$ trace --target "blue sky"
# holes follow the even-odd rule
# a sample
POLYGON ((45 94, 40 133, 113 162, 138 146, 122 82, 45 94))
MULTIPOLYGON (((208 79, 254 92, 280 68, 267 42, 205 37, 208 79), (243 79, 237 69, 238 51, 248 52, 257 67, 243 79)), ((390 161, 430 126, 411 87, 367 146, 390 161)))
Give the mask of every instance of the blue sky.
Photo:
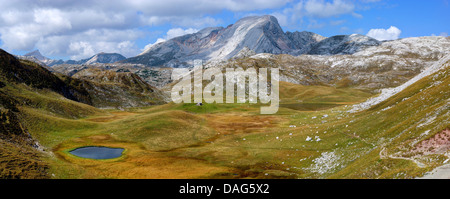
POLYGON ((0 0, 0 47, 14 54, 20 55, 38 48, 44 56, 57 59, 80 59, 88 57, 100 52, 118 52, 128 57, 135 56, 154 43, 159 42, 187 33, 192 33, 206 27, 217 26, 226 26, 234 23, 242 17, 253 15, 273 15, 277 18, 284 31, 310 31, 327 37, 335 35, 356 33, 371 36, 378 39, 393 39, 409 37, 438 35, 446 36, 450 31, 450 0, 281 0, 223 0, 219 1, 203 0, 184 1, 180 0, 80 0, 76 1, 62 0, 0 0))

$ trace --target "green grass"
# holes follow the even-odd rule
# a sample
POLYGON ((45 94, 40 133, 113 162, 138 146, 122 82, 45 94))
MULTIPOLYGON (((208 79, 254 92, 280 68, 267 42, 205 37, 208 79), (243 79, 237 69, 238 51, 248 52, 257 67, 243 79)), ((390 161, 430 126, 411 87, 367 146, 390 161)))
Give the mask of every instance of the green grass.
MULTIPOLYGON (((370 94, 355 89, 320 86, 305 86, 283 83, 280 90, 281 104, 278 113, 273 115, 259 115, 260 104, 205 104, 201 107, 194 104, 169 104, 139 108, 131 108, 126 111, 108 110, 99 110, 88 106, 56 98, 57 95, 43 91, 34 92, 28 91, 18 95, 25 99, 29 99, 33 106, 29 107, 24 106, 20 107, 26 125, 32 135, 45 147, 58 155, 54 158, 45 158, 51 172, 58 178, 132 178, 142 176, 160 178, 155 169, 172 168, 166 171, 167 178, 182 175, 197 178, 415 178, 441 164, 446 158, 438 154, 409 159, 408 153, 414 141, 420 142, 449 127, 449 118, 447 104, 450 97, 448 86, 450 83, 449 72, 448 68, 420 81, 384 102, 360 113, 349 113, 350 105, 368 98, 370 94), (122 158, 112 161, 77 160, 63 152, 69 149, 94 144, 127 148, 127 154, 122 158), (424 124, 427 118, 436 117, 430 124, 424 124), (317 135, 321 141, 306 141, 308 136, 315 140, 317 135), (197 173, 204 169, 210 171, 207 175, 197 173), (431 84, 438 81, 443 82, 435 87, 431 84), (427 136, 422 135, 425 130, 431 130, 427 136), (384 158, 380 154, 382 150, 387 154, 384 158), (425 166, 420 167, 414 161, 419 162, 425 166), (53 107, 64 111, 52 111, 53 107)), ((5 87, 11 92, 16 92, 13 87, 5 87)))

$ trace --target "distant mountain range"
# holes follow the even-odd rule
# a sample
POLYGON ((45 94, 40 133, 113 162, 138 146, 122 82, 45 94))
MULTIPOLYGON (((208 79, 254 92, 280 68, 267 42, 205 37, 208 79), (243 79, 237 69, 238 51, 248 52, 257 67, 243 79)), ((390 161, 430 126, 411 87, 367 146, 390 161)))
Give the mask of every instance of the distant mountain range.
POLYGON ((311 32, 284 32, 275 17, 268 15, 262 16, 254 16, 246 17, 227 27, 212 27, 203 29, 196 33, 185 35, 160 43, 154 45, 137 56, 120 61, 122 63, 126 63, 143 64, 149 66, 158 66, 181 67, 185 66, 195 59, 201 59, 206 61, 215 60, 225 60, 233 57, 245 47, 257 53, 284 54, 296 55, 307 54, 320 54, 324 55, 347 54, 352 54, 366 47, 380 45, 381 42, 372 38, 361 35, 341 35, 328 38, 322 36, 311 32))
POLYGON ((36 62, 42 65, 51 66, 62 64, 74 64, 81 65, 85 64, 102 63, 112 63, 126 59, 127 58, 122 55, 117 53, 106 53, 102 52, 92 56, 86 59, 78 60, 79 61, 74 60, 70 60, 64 61, 60 59, 61 60, 54 60, 46 57, 41 54, 39 50, 35 50, 33 51, 28 53, 22 56, 17 56, 18 58, 25 59, 27 60, 36 62))
POLYGON ((242 18, 235 23, 225 27, 211 27, 205 28, 195 33, 176 37, 161 43, 157 43, 136 56, 128 58, 116 53, 99 53, 89 58, 76 61, 74 60, 53 60, 44 56, 37 50, 18 57, 24 59, 26 59, 50 66, 62 64, 74 64, 81 65, 99 63, 119 63, 142 64, 146 66, 159 67, 187 67, 196 59, 200 59, 205 61, 218 60, 226 60, 232 58, 245 48, 256 53, 287 54, 295 56, 303 54, 329 55, 352 54, 368 47, 380 45, 382 42, 367 36, 357 34, 349 35, 339 35, 328 38, 314 33, 305 31, 301 32, 284 32, 275 17, 268 15, 262 16, 253 16, 242 18))

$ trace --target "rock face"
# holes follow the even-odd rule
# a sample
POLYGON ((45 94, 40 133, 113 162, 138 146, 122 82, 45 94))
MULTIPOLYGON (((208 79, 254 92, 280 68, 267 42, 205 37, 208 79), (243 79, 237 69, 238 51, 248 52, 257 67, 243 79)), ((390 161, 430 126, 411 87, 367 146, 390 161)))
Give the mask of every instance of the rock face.
POLYGON ((304 31, 302 32, 295 31, 297 32, 288 32, 290 31, 286 32, 286 36, 290 39, 297 50, 297 53, 291 53, 294 54, 303 54, 308 53, 313 45, 327 38, 311 32, 304 31))
POLYGON ((66 98, 72 100, 88 104, 90 103, 88 97, 84 94, 84 90, 72 86, 67 84, 55 75, 46 69, 35 63, 30 61, 24 60, 18 60, 13 56, 6 52, 0 49, 0 76, 4 76, 7 81, 17 83, 23 83, 37 89, 48 89, 60 94, 66 98))
POLYGON ((156 44, 139 55, 120 62, 127 63, 142 64, 151 66, 186 67, 193 59, 212 60, 225 60, 233 57, 243 49, 247 48, 257 53, 286 54, 298 55, 308 52, 312 45, 324 39, 322 36, 309 32, 290 32, 284 33, 276 18, 269 15, 263 16, 254 16, 242 18, 234 24, 230 25, 226 28, 220 27, 205 28, 196 33, 182 36, 174 38, 165 42, 156 44))
POLYGON ((33 57, 41 61, 50 59, 48 58, 43 56, 39 51, 40 50, 36 50, 31 52, 30 52, 24 55, 25 56, 29 57, 33 57))
POLYGON ((365 36, 357 34, 353 34, 351 35, 339 35, 328 38, 321 41, 317 43, 312 45, 311 49, 307 54, 322 55, 327 55, 348 54, 352 54, 357 52, 367 47, 373 46, 377 46, 381 44, 381 42, 375 39, 365 36))
POLYGON ((92 104, 96 107, 101 108, 118 108, 129 107, 146 106, 165 103, 167 96, 157 89, 151 86, 140 78, 138 75, 130 72, 118 72, 107 70, 96 69, 88 68, 76 73, 71 77, 80 81, 80 85, 87 90, 92 100, 92 104))
POLYGON ((233 59, 239 59, 249 57, 257 54, 252 50, 251 50, 247 47, 245 47, 240 51, 234 56, 233 55, 233 59))
MULTIPOLYGON (((226 68, 231 68, 237 66, 244 68, 251 66, 256 67, 278 67, 280 70, 280 80, 287 82, 304 85, 329 85, 339 87, 351 87, 377 93, 381 89, 399 86, 424 71, 427 67, 431 66, 444 57, 450 52, 450 37, 426 37, 408 38, 384 42, 379 45, 360 47, 358 43, 364 42, 371 45, 372 39, 365 40, 364 36, 355 35, 358 39, 354 39, 354 45, 350 42, 341 42, 346 40, 345 36, 340 38, 336 43, 340 44, 342 52, 352 52, 357 48, 361 48, 355 53, 351 54, 329 55, 303 55, 295 56, 283 54, 275 55, 265 53, 261 53, 251 56, 220 62, 207 62, 204 67, 207 68, 213 67, 226 68)), ((334 53, 333 49, 322 49, 313 47, 313 49, 328 51, 325 53, 334 53)), ((327 38, 315 45, 322 46, 328 43, 327 38)))
POLYGON ((102 53, 97 54, 87 60, 84 64, 101 63, 112 63, 126 59, 127 58, 122 55, 117 53, 106 53, 102 52, 102 53))
POLYGON ((33 51, 28 53, 22 56, 17 56, 18 58, 27 60, 35 62, 43 66, 51 66, 59 64, 63 64, 65 62, 62 60, 54 60, 46 57, 41 54, 39 50, 35 50, 33 51))

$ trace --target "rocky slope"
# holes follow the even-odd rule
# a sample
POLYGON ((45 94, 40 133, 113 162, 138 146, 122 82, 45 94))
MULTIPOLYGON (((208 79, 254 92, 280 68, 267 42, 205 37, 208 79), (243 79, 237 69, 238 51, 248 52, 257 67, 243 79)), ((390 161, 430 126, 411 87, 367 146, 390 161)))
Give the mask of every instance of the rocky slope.
MULTIPOLYGON (((280 77, 282 81, 305 85, 319 85, 324 84, 339 87, 351 87, 365 90, 376 93, 380 89, 399 86, 415 76, 423 70, 445 56, 450 52, 450 37, 422 37, 418 38, 408 38, 392 41, 384 42, 379 45, 367 46, 354 54, 338 55, 302 55, 298 56, 284 55, 275 55, 266 53, 262 53, 233 60, 217 62, 211 61, 206 63, 204 67, 218 67, 223 68, 239 66, 243 68, 252 67, 276 67, 280 68, 280 77)), ((370 39, 363 41, 373 42, 370 39)))
POLYGON ((151 86, 140 78, 138 75, 130 72, 118 72, 96 69, 85 69, 73 75, 72 78, 79 80, 82 87, 86 89, 92 99, 92 104, 97 107, 102 108, 120 108, 131 107, 146 106, 165 103, 167 96, 157 89, 151 86))
POLYGON ((62 60, 54 60, 49 58, 42 55, 39 50, 35 50, 35 51, 30 52, 22 56, 17 56, 21 59, 25 59, 31 61, 37 62, 39 64, 43 66, 51 66, 59 64, 63 64, 65 62, 62 60))
POLYGON ((83 103, 90 104, 89 97, 85 95, 85 90, 76 87, 66 83, 46 69, 35 63, 30 61, 22 60, 22 61, 17 59, 13 56, 6 52, 0 49, 0 73, 5 77, 5 81, 10 82, 19 83, 23 83, 37 89, 49 89, 63 96, 68 99, 81 102, 83 103))
POLYGON ((79 106, 81 105, 72 100, 85 102, 90 104, 90 100, 84 90, 65 83, 49 71, 33 62, 24 60, 20 61, 8 53, 0 49, 0 166, 0 178, 47 178, 47 164, 41 160, 40 146, 29 132, 24 122, 30 122, 22 119, 23 113, 23 107, 30 107, 63 115, 79 116, 90 111, 79 106))
MULTIPOLYGON (((430 66, 450 52, 450 37, 427 37, 407 38, 391 41, 379 42, 367 37, 359 35, 350 36, 342 36, 336 43, 340 45, 341 52, 347 52, 339 55, 302 55, 296 56, 284 54, 278 55, 266 53, 257 53, 248 47, 244 47, 229 60, 215 60, 204 62, 205 68, 212 67, 226 68, 239 66, 243 68, 252 67, 280 67, 280 80, 292 83, 304 85, 329 85, 337 87, 350 87, 376 93, 380 92, 380 89, 399 86, 415 76, 427 67, 430 66), (354 54, 346 54, 351 52, 354 54)), ((171 77, 172 67, 148 67, 143 64, 112 63, 114 64, 95 64, 91 66, 71 65, 59 65, 51 69, 70 76, 83 69, 93 67, 120 72, 131 72, 136 74, 149 84, 158 88, 162 88, 172 82, 171 77)), ((336 39, 331 37, 311 46, 315 50, 319 50, 325 53, 326 49, 316 48, 336 39)), ((331 47, 328 53, 335 51, 331 47)))
POLYGON ((76 119, 100 113, 103 111, 93 107, 106 108, 117 108, 143 106, 165 103, 165 95, 155 88, 150 86, 134 73, 126 72, 103 71, 98 69, 82 70, 72 77, 65 75, 51 72, 35 62, 18 59, 12 55, 0 49, 0 169, 0 178, 49 178, 48 166, 41 158, 47 149, 42 148, 32 131, 27 129, 43 131, 45 132, 49 121, 64 121, 68 119, 76 119))
POLYGON ((286 35, 291 41, 297 50, 297 52, 293 54, 303 54, 308 53, 313 45, 327 38, 312 32, 303 31, 301 32, 295 31, 297 32, 292 32, 286 31, 286 35))
POLYGON ((85 62, 82 64, 104 63, 112 63, 126 59, 127 58, 122 55, 117 53, 102 53, 104 52, 97 54, 90 58, 85 62))
POLYGON ((147 67, 141 64, 118 64, 120 63, 107 64, 93 63, 95 64, 86 65, 66 64, 53 66, 52 68, 55 72, 63 74, 69 76, 71 76, 83 70, 88 69, 98 69, 111 71, 118 72, 130 72, 135 74, 139 76, 139 77, 150 85, 159 89, 171 82, 171 73, 174 68, 165 68, 151 67, 147 67))
POLYGON ((317 55, 327 55, 348 54, 352 54, 357 52, 365 48, 372 46, 377 46, 381 44, 381 42, 375 39, 365 36, 357 34, 353 34, 351 35, 339 35, 324 39, 317 43, 312 45, 311 49, 308 52, 308 54, 317 55))

